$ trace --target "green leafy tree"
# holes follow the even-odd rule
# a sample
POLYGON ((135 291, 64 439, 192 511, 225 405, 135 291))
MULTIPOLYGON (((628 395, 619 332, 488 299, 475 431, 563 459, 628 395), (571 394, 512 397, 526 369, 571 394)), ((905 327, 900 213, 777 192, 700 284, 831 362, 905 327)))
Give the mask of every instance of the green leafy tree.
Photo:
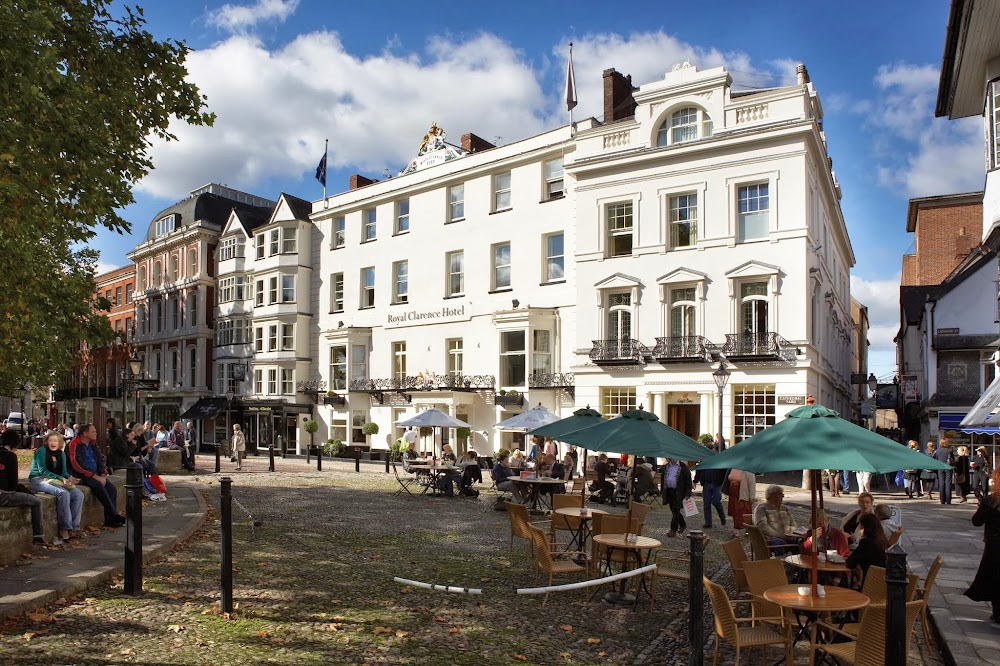
POLYGON ((125 234, 130 226, 117 212, 133 202, 132 187, 153 168, 149 152, 153 140, 172 141, 169 125, 172 119, 196 125, 211 124, 215 116, 204 111, 206 100, 186 77, 187 46, 174 40, 158 41, 146 30, 142 10, 103 0, 19 0, 0 4, 0 180, 0 295, 0 342, 0 395, 25 382, 44 387, 69 368, 81 340, 97 346, 110 341, 111 333, 99 302, 94 299, 97 252, 85 247, 100 226, 125 234))

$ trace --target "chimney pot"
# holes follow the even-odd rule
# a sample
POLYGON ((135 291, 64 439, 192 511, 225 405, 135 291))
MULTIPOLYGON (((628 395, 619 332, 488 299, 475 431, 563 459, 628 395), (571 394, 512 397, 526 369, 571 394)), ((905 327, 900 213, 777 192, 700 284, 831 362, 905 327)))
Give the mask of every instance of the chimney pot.
POLYGON ((349 190, 352 191, 357 189, 380 181, 376 179, 371 179, 359 174, 350 175, 349 184, 349 190))
POLYGON ((806 66, 803 64, 799 64, 796 66, 797 84, 800 85, 804 85, 810 83, 810 78, 806 66))
POLYGON ((461 147, 466 151, 470 153, 474 153, 495 148, 495 144, 491 143, 484 139, 472 133, 468 133, 461 136, 461 147))

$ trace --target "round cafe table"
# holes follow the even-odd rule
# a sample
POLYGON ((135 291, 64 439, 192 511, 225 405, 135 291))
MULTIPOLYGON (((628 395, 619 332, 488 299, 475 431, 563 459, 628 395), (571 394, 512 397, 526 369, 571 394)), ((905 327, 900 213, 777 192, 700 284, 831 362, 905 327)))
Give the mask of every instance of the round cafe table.
POLYGON ((590 527, 590 520, 595 515, 608 515, 607 511, 600 509, 572 507, 564 507, 554 510, 554 513, 578 521, 578 529, 573 528, 574 520, 568 520, 567 524, 572 537, 568 549, 572 548, 573 544, 577 545, 578 550, 585 552, 586 542, 592 535, 590 527))
MULTIPOLYGON (((606 547, 606 557, 605 564, 607 572, 611 571, 612 554, 615 549, 623 550, 625 555, 623 559, 622 572, 627 572, 630 568, 630 560, 634 559, 637 568, 647 564, 653 551, 663 544, 659 541, 649 537, 637 536, 634 541, 628 541, 625 534, 597 534, 592 537, 593 542, 606 547)), ((618 605, 637 605, 638 596, 627 593, 628 578, 623 578, 621 582, 620 591, 612 583, 613 591, 605 594, 605 600, 610 603, 618 605)), ((637 592, 645 591, 652 598, 651 592, 646 585, 646 577, 642 575, 637 592)))
POLYGON ((871 601, 867 595, 850 589, 831 586, 825 586, 825 597, 814 597, 810 594, 802 595, 798 593, 799 587, 810 587, 791 584, 779 586, 766 590, 763 595, 766 600, 786 609, 794 611, 799 628, 793 643, 807 635, 808 627, 819 615, 856 610, 867 607, 871 601), (800 613, 805 615, 806 621, 802 622, 800 613))
MULTIPOLYGON (((824 555, 820 554, 817 566, 818 572, 830 572, 845 573, 849 571, 842 557, 839 562, 827 561, 824 555)), ((797 554, 784 557, 784 561, 790 565, 799 569, 810 570, 812 566, 811 557, 797 554)))

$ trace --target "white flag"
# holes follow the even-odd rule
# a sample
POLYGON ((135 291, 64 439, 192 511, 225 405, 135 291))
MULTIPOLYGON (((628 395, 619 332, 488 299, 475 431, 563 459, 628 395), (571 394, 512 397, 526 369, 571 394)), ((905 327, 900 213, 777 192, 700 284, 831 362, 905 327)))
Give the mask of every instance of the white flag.
POLYGON ((567 67, 565 90, 565 99, 568 112, 577 106, 578 102, 572 58, 572 42, 569 45, 569 55, 567 67))

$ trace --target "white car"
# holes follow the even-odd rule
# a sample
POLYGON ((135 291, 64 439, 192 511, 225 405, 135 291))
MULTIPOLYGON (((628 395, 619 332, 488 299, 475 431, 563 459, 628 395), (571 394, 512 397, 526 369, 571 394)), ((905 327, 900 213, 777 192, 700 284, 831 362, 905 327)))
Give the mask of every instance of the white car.
POLYGON ((22 412, 11 412, 7 418, 5 424, 8 430, 15 430, 19 432, 23 431, 24 427, 24 418, 22 412))

